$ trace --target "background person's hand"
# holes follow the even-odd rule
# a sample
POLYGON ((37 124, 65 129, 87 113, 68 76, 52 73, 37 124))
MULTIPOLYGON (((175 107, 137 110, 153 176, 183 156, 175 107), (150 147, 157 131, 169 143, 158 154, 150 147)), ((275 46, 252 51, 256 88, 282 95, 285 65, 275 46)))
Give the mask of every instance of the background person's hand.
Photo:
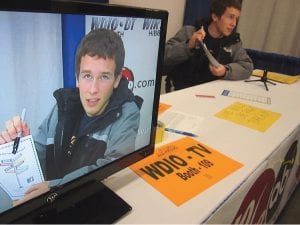
POLYGON ((206 33, 204 30, 203 26, 193 34, 188 43, 188 45, 190 49, 194 49, 196 47, 197 43, 204 40, 206 33))
POLYGON ((220 77, 225 76, 226 72, 226 67, 223 65, 218 66, 220 67, 216 67, 210 64, 209 63, 209 68, 213 75, 216 76, 220 77))
POLYGON ((15 139, 17 135, 18 132, 22 132, 22 137, 30 134, 30 130, 26 122, 21 121, 21 120, 20 116, 16 116, 11 119, 7 121, 6 122, 5 124, 6 130, 2 131, 0 134, 0 144, 3 144, 11 141, 15 139))

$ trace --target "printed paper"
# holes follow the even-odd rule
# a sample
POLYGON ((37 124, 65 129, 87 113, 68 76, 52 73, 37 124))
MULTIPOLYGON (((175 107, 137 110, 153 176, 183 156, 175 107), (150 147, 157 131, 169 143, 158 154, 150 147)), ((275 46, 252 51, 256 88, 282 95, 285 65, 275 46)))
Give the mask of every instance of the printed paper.
POLYGON ((40 165, 37 155, 33 139, 31 135, 29 135, 20 139, 20 142, 18 150, 16 154, 12 154, 13 142, 5 143, 7 144, 0 145, 0 184, 1 188, 5 190, 12 199, 12 200, 16 200, 22 198, 25 192, 31 185, 45 181, 44 179, 40 165))

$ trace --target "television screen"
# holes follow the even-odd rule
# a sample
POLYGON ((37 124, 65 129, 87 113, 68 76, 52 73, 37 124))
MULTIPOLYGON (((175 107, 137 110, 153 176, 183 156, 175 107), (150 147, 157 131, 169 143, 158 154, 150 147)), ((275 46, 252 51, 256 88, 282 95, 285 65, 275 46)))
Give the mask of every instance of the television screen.
POLYGON ((167 11, 112 5, 85 1, 33 1, 1 0, 0 5, 0 65, 1 69, 0 98, 1 105, 0 116, 0 223, 111 223, 128 212, 131 208, 127 203, 101 183, 100 181, 114 173, 144 158, 153 153, 160 91, 164 47, 168 15, 167 11))

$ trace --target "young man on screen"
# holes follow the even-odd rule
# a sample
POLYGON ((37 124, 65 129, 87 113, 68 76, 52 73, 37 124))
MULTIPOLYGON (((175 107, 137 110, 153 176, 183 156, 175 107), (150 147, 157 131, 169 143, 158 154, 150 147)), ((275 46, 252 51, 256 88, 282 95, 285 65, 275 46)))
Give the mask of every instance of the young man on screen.
MULTIPOLYGON (((135 142, 139 126, 140 114, 140 109, 142 102, 141 98, 133 95, 132 91, 128 89, 128 81, 120 74, 124 65, 125 51, 121 37, 113 31, 100 29, 92 31, 83 38, 76 52, 76 82, 77 88, 71 89, 58 89, 54 93, 57 103, 50 113, 40 126, 37 133, 33 136, 41 165, 45 176, 46 182, 34 185, 26 192, 24 198, 15 203, 18 204, 47 191, 54 186, 60 185, 108 163, 135 150, 135 142)), ((15 138, 18 131, 22 131, 22 135, 26 137, 30 132, 26 123, 20 121, 20 117, 18 116, 6 122, 6 130, 0 134, 0 144, 11 141, 15 138)))
POLYGON ((253 69, 252 61, 245 51, 242 47, 242 43, 239 34, 235 32, 237 24, 241 11, 241 4, 239 0, 213 0, 211 4, 210 13, 210 17, 196 22, 194 26, 187 25, 182 27, 175 36, 168 40, 165 47, 165 55, 164 60, 167 77, 166 82, 167 93, 170 91, 171 82, 176 90, 219 79, 234 80, 239 80, 248 78, 251 74, 253 69), (205 43, 208 49, 221 65, 217 67, 210 64, 201 46, 201 42, 205 43))

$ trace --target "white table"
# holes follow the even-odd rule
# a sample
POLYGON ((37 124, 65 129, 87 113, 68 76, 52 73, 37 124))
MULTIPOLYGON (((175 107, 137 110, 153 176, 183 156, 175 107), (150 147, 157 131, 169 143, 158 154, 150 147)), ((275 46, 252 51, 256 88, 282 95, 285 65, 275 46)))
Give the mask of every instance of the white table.
MULTIPOLYGON (((189 224, 210 223, 225 223, 244 222, 251 223, 259 221, 273 223, 284 206, 300 179, 299 164, 300 158, 299 151, 300 143, 294 161, 284 159, 293 142, 300 139, 300 82, 291 85, 278 83, 276 86, 268 85, 269 91, 265 90, 262 82, 255 82, 247 83, 243 81, 216 81, 162 95, 160 102, 172 105, 172 109, 203 118, 197 140, 244 164, 242 168, 231 174, 219 182, 182 205, 177 206, 128 168, 106 179, 104 183, 112 189, 133 207, 130 213, 119 221, 119 223, 141 224, 146 223, 172 224, 181 223, 189 224), (237 101, 283 114, 266 132, 259 132, 225 120, 220 119, 214 116, 215 113, 237 101), (224 96, 220 95, 224 89, 262 96, 267 96, 271 98, 271 104, 266 104, 224 96), (195 97, 195 94, 203 94, 214 95, 216 98, 203 98, 195 97), (276 181, 279 172, 281 177, 276 181)), ((172 135, 168 137, 172 139, 180 138, 180 135, 172 135)))

